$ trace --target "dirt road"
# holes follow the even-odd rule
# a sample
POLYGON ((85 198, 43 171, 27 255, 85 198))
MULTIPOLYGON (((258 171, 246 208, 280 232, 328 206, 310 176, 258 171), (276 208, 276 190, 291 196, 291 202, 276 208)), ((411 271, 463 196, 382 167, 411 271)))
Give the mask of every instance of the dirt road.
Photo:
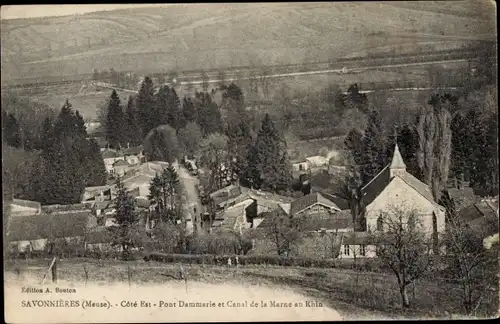
POLYGON ((186 168, 181 165, 177 163, 175 166, 178 172, 178 174, 186 194, 186 202, 185 206, 187 214, 191 216, 191 222, 188 222, 188 230, 192 230, 196 221, 196 227, 200 230, 200 219, 199 215, 204 211, 196 187, 199 183, 199 179, 196 177, 191 175, 186 168), (194 208, 197 208, 195 213, 194 208))

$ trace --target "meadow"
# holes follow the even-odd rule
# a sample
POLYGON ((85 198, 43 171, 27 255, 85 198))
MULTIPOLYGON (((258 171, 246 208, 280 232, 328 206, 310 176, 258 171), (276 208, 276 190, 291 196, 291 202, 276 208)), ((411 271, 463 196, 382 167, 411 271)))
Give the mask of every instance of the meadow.
POLYGON ((206 69, 253 65, 270 65, 326 61, 349 56, 387 53, 398 54, 418 51, 460 48, 478 40, 493 39, 495 24, 494 14, 489 1, 471 2, 434 2, 430 5, 405 5, 389 2, 368 3, 250 4, 231 6, 222 4, 179 6, 159 8, 124 9, 110 12, 41 19, 2 20, 2 78, 30 77, 37 78, 52 75, 66 75, 92 73, 93 68, 148 72, 156 71, 206 69))
MULTIPOLYGON (((460 314, 460 305, 458 297, 458 286, 437 278, 419 280, 410 294, 413 306, 408 309, 403 309, 400 304, 400 298, 395 277, 391 274, 367 272, 343 269, 329 269, 293 267, 284 267, 265 265, 248 265, 237 267, 185 264, 183 268, 187 278, 187 289, 192 285, 202 284, 225 285, 238 284, 252 287, 259 286, 289 290, 316 300, 322 300, 330 307, 337 310, 345 319, 385 318, 389 319, 406 318, 445 318, 452 314, 460 314)), ((178 283, 184 285, 184 281, 171 278, 178 276, 181 265, 139 261, 122 261, 83 259, 62 259, 58 265, 58 280, 64 283, 98 285, 116 284, 170 286, 178 283)), ((37 281, 41 280, 48 266, 49 260, 23 260, 6 264, 6 281, 14 283, 29 279, 37 281)))

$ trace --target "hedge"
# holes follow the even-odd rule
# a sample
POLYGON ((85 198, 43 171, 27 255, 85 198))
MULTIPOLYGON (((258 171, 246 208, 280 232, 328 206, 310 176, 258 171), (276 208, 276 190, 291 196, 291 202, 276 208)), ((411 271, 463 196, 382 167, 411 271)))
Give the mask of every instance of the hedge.
POLYGON ((240 265, 268 265, 302 267, 334 268, 345 269, 356 269, 364 271, 384 271, 377 260, 368 260, 358 259, 356 266, 352 260, 330 259, 319 259, 299 257, 288 257, 268 255, 227 255, 223 256, 206 254, 202 255, 188 254, 170 254, 154 252, 149 254, 144 257, 144 261, 153 261, 169 263, 201 264, 214 265, 227 265, 227 261, 230 257, 232 266, 236 264, 236 257, 238 257, 238 261, 240 265))

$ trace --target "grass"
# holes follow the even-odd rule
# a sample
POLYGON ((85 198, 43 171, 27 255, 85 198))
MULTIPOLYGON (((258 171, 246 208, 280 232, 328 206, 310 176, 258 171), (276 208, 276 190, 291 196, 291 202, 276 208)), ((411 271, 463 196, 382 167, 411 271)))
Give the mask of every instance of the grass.
MULTIPOLYGON (((311 297, 320 298, 336 309, 350 318, 362 318, 368 316, 375 316, 379 318, 400 318, 445 317, 445 311, 452 313, 459 313, 459 301, 457 297, 457 286, 438 280, 422 280, 417 283, 414 296, 410 289, 411 309, 401 309, 400 298, 395 277, 390 274, 379 274, 349 270, 267 266, 253 266, 235 267, 192 265, 184 265, 188 280, 215 284, 244 282, 253 285, 286 286, 311 297)), ((130 262, 118 261, 103 261, 80 259, 60 260, 58 267, 58 278, 63 281, 82 282, 85 280, 84 264, 88 272, 90 282, 99 284, 127 282, 129 267, 132 282, 141 284, 148 283, 162 284, 172 279, 161 274, 178 275, 179 265, 137 261, 130 262)), ((50 260, 24 260, 6 264, 6 280, 21 279, 26 275, 35 276, 41 280, 50 260), (22 270, 18 276, 15 271, 16 267, 22 270)))
MULTIPOLYGON (((461 2, 453 2, 454 13, 444 15, 439 12, 447 11, 449 6, 436 2, 431 6, 409 8, 380 3, 262 4, 230 6, 219 4, 136 9, 133 15, 131 9, 101 13, 92 13, 75 17, 54 17, 43 19, 13 20, 2 20, 2 40, 5 50, 2 63, 11 62, 1 70, 6 77, 40 77, 58 74, 92 73, 93 68, 101 69, 113 67, 117 70, 133 70, 137 71, 204 68, 214 68, 247 65, 252 62, 267 65, 282 63, 300 63, 334 59, 363 51, 368 48, 370 52, 391 50, 397 44, 407 44, 399 48, 404 52, 414 50, 422 43, 432 47, 459 47, 472 39, 478 39, 487 34, 494 34, 494 14, 479 18, 474 14, 477 10, 466 16, 462 7, 471 7, 461 2)), ((481 10, 486 11, 487 4, 483 4, 481 10)))

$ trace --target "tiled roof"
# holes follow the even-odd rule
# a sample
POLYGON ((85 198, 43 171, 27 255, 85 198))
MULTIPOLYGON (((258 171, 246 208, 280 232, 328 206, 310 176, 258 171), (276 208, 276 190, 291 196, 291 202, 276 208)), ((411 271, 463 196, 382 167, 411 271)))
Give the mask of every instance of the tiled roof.
POLYGON ((60 238, 65 237, 75 237, 84 235, 89 221, 92 216, 90 211, 82 211, 80 212, 49 214, 42 214, 34 216, 19 218, 11 218, 9 225, 8 239, 12 241, 30 240, 41 239, 52 237, 60 238))
POLYGON ((314 192, 295 200, 291 204, 290 213, 293 215, 317 203, 321 204, 330 208, 333 208, 339 210, 341 209, 331 201, 327 199, 317 192, 314 192))

